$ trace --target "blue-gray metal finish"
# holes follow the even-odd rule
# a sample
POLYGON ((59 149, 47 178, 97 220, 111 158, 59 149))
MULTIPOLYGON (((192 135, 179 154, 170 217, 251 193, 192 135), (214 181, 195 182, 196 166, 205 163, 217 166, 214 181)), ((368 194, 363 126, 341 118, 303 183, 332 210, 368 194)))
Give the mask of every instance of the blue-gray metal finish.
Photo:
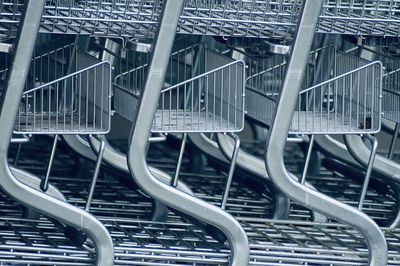
POLYGON ((164 2, 160 25, 154 42, 152 57, 150 63, 148 75, 143 92, 140 98, 131 133, 128 157, 128 166, 138 185, 147 193, 155 199, 182 212, 206 223, 215 226, 225 233, 229 241, 232 252, 231 266, 243 266, 248 265, 249 259, 249 245, 247 237, 244 231, 238 222, 230 215, 219 208, 191 196, 161 182, 149 171, 146 161, 148 141, 151 130, 153 119, 157 109, 157 105, 163 84, 179 18, 184 2, 183 0, 169 0, 164 2))
POLYGON ((310 50, 319 15, 324 1, 305 1, 299 23, 294 45, 288 67, 287 73, 283 85, 273 123, 267 141, 267 146, 265 160, 267 170, 272 180, 287 196, 309 208, 313 209, 337 220, 355 227, 358 230, 364 235, 369 249, 369 265, 375 266, 387 264, 387 246, 386 241, 382 232, 373 220, 363 213, 354 208, 349 206, 308 188, 295 181, 291 178, 284 165, 283 156, 286 139, 297 100, 301 84, 302 79, 304 75, 308 54, 310 50))
POLYGON ((14 51, 14 55, 5 89, 1 99, 0 120, 2 127, 0 134, 0 170, 1 174, 0 185, 3 190, 12 197, 23 204, 53 218, 82 230, 90 236, 94 243, 96 250, 96 261, 97 265, 106 266, 113 265, 114 257, 113 245, 112 240, 107 230, 97 219, 86 212, 65 202, 52 197, 41 192, 23 183, 17 179, 11 171, 7 161, 8 149, 12 134, 15 119, 21 99, 25 82, 28 72, 39 27, 42 12, 45 2, 44 0, 31 0, 25 2, 25 11, 22 20, 21 26, 14 51))
MULTIPOLYGON (((272 181, 268 174, 265 168, 265 163, 260 159, 240 149, 238 155, 237 165, 242 168, 258 177, 267 181, 272 181)), ((290 211, 290 200, 278 190, 275 194, 275 211, 274 215, 271 219, 283 220, 288 219, 290 211)), ((229 161, 234 148, 234 143, 227 137, 222 134, 217 134, 217 138, 218 146, 222 153, 229 161)), ((318 213, 313 210, 311 214, 314 222, 326 222, 328 221, 327 217, 318 213)), ((317 190, 312 184, 305 182, 306 186, 314 190, 317 190)), ((293 179, 297 181, 299 180, 297 176, 291 173, 289 173, 293 179)), ((213 142, 210 139, 209 142, 213 142)), ((206 138, 205 136, 202 137, 206 138)))

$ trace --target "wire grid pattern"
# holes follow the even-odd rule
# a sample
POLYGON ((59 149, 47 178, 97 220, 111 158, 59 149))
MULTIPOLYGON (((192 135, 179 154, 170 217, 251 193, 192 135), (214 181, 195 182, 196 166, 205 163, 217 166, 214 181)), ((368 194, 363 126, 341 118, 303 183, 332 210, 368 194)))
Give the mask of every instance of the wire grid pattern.
MULTIPOLYGON (((131 183, 131 178, 111 170, 103 169, 103 174, 96 186, 94 198, 91 207, 91 212, 97 216, 108 217, 133 218, 143 220, 148 219, 151 208, 151 200, 142 194, 138 188, 131 183)), ((236 217, 251 218, 269 218, 273 216, 274 201, 272 184, 253 180, 241 172, 234 178, 227 206, 227 211, 236 217)), ((84 207, 90 183, 89 178, 84 178, 84 174, 70 170, 79 168, 71 155, 59 152, 56 156, 52 173, 51 183, 60 189, 70 202, 77 206, 84 207)), ((193 173, 192 168, 186 156, 182 166, 181 178, 194 192, 196 196, 211 203, 218 205, 220 204, 226 179, 224 172, 223 165, 210 161, 202 173, 193 173), (223 172, 216 174, 216 169, 223 172)), ((361 183, 338 171, 322 169, 319 177, 308 176, 308 181, 320 191, 352 206, 357 206, 358 201, 361 190, 361 183)), ((369 186, 364 208, 366 213, 381 225, 389 224, 393 220, 397 210, 398 194, 390 185, 379 182, 374 186, 369 186)), ((41 177, 46 172, 46 164, 38 154, 50 154, 49 145, 44 145, 48 141, 40 140, 36 144, 30 143, 22 151, 18 166, 41 177)), ((148 162, 153 166, 173 176, 179 151, 167 145, 161 145, 155 144, 150 147, 148 162)), ((285 150, 287 166, 291 172, 298 174, 302 172, 304 161, 303 155, 296 145, 289 145, 285 150)), ((290 219, 308 221, 312 218, 309 210, 292 202, 290 214, 290 219)), ((8 210, 18 209, 15 205, 8 201, 4 195, 4 200, 1 200, 5 215, 8 210)), ((254 151, 260 150, 260 156, 262 156, 261 145, 253 145, 242 143, 244 148, 248 148, 254 151)), ((174 214, 170 213, 169 221, 182 220, 174 214)), ((15 155, 15 147, 9 152, 12 159, 15 155)), ((113 142, 117 147, 124 144, 120 142, 113 142)), ((16 217, 21 213, 13 211, 16 217)), ((86 174, 91 177, 91 172, 86 174)), ((58 145, 63 149, 63 145, 58 145)))
POLYGON ((371 60, 378 60, 382 62, 384 72, 382 82, 383 86, 382 93, 382 117, 390 120, 396 123, 400 123, 400 103, 399 105, 400 97, 399 79, 400 75, 400 61, 397 57, 392 55, 388 47, 384 45, 379 45, 379 42, 377 46, 358 46, 353 48, 351 52, 353 54, 359 54, 363 58, 371 60))
MULTIPOLYGON (((160 265, 164 264, 179 265, 228 265, 229 257, 228 245, 221 245, 194 226, 175 219, 167 223, 156 223, 145 221, 131 221, 135 217, 144 217, 144 214, 135 216, 134 211, 129 210, 130 206, 138 208, 150 204, 143 196, 134 196, 135 192, 128 189, 117 182, 102 182, 100 178, 91 212, 100 218, 112 235, 115 245, 116 265, 160 265), (116 209, 122 208, 126 205, 126 215, 116 209), (123 199, 125 193, 130 196, 123 199), (112 207, 113 200, 117 203, 112 207)), ((257 217, 244 215, 234 214, 244 227, 249 237, 251 249, 251 258, 250 265, 297 265, 305 263, 323 265, 365 265, 367 261, 367 252, 361 235, 348 227, 337 224, 321 224, 291 221, 275 222, 257 217)), ((0 243, 6 253, 0 253, 0 258, 7 255, 11 263, 20 263, 23 258, 38 265, 55 265, 54 260, 66 259, 65 265, 74 265, 73 262, 79 261, 79 265, 92 265, 93 254, 91 250, 77 249, 70 244, 58 227, 44 218, 39 221, 30 221, 14 218, 5 213, 2 220, 7 220, 7 230, 0 230, 0 243), (31 246, 45 241, 46 245, 52 245, 52 249, 44 249, 39 251, 31 246), (21 250, 28 251, 29 255, 15 252, 21 250), (17 248, 9 242, 3 243, 7 239, 11 239, 17 248)), ((70 177, 51 177, 72 201, 79 206, 83 206, 85 195, 81 187, 90 186, 90 180, 70 177)), ((400 265, 398 244, 400 240, 400 232, 396 230, 385 230, 389 244, 390 254, 389 265, 400 265)), ((160 154, 165 154, 165 147, 157 148, 150 148, 150 161, 156 161, 172 171, 173 157, 159 162, 160 154)), ((240 192, 230 204, 239 204, 245 194, 240 192)), ((215 179, 215 172, 209 169, 208 174, 199 179, 215 179)), ((196 177, 190 174, 181 178, 195 181, 196 177)), ((289 150, 289 157, 293 159, 293 150, 289 150)), ((299 162, 293 162, 293 167, 299 167, 299 162)), ((26 149, 27 154, 33 149, 26 149)), ((199 187, 194 182, 193 187, 199 187)), ((68 160, 64 153, 63 158, 68 160)), ((87 244, 91 247, 90 240, 87 244)), ((24 155, 21 160, 25 160, 24 155)), ((214 183, 214 187, 219 185, 214 183)))
POLYGON ((0 255, 1 265, 19 264, 32 265, 93 265, 93 258, 94 254, 90 251, 75 247, 64 235, 62 231, 53 223, 48 220, 33 220, 19 219, 8 217, 0 217, 0 255))
POLYGON ((110 128, 111 104, 111 67, 109 62, 100 62, 95 58, 80 51, 73 45, 68 45, 33 58, 31 65, 30 75, 28 79, 14 127, 14 133, 43 134, 103 134, 108 132, 110 128))
MULTIPOLYGON (((186 0, 178 28, 178 33, 221 36, 255 37, 260 38, 291 39, 295 30, 301 7, 302 0, 274 0, 270 1, 252 0, 232 0, 228 1, 206 0, 186 0)), ((162 7, 162 0, 117 0, 95 1, 91 0, 79 1, 47 0, 42 21, 41 32, 46 32, 70 34, 87 34, 100 36, 133 38, 137 40, 147 40, 154 37, 158 24, 159 17, 162 7)), ((361 1, 343 0, 339 1, 325 0, 317 31, 323 33, 384 36, 399 36, 400 32, 399 0, 373 0, 361 1)), ((23 7, 24 0, 2 0, 0 9, 1 23, 0 31, 6 36, 15 35, 23 7)))
MULTIPOLYGON (((311 52, 299 96, 297 106, 293 115, 290 133, 311 134, 340 134, 375 133, 380 130, 382 82, 382 67, 380 62, 370 62, 351 55, 336 51, 334 46, 326 46, 311 52), (321 62, 317 63, 319 58, 321 58, 321 62)), ((246 103, 248 116, 266 125, 271 125, 283 80, 286 74, 287 63, 283 60, 282 62, 257 73, 253 73, 247 78, 246 87, 246 103)))
MULTIPOLYGON (((157 110, 153 121, 152 132, 233 132, 242 131, 244 124, 244 71, 245 67, 243 61, 235 61, 199 44, 174 52, 171 56, 164 88, 161 93, 157 110)), ((129 120, 133 119, 139 97, 144 85, 149 65, 145 64, 117 75, 115 79, 115 108, 118 113, 129 120)))
MULTIPOLYGON (((277 222, 261 219, 239 219, 243 226, 249 238, 251 252, 250 265, 272 265, 278 263, 284 265, 314 264, 323 265, 365 265, 367 261, 367 251, 361 235, 356 231, 339 224, 319 224, 307 222, 283 221, 277 222)), ((228 265, 230 253, 228 246, 219 244, 192 225, 184 223, 158 223, 143 221, 135 221, 112 218, 101 220, 109 231, 114 241, 115 247, 116 265, 160 265, 164 264, 181 265, 228 265)), ((20 263, 27 262, 38 265, 91 265, 93 261, 93 253, 86 250, 79 250, 70 245, 54 225, 47 221, 31 221, 11 218, 6 221, 3 217, 0 222, 2 227, 0 242, 2 262, 20 263), (42 240, 44 248, 36 248, 42 240), (3 256, 9 257, 3 260, 3 256)), ((389 265, 399 265, 399 230, 384 230, 389 243, 389 265)))
POLYGON ((398 92, 394 91, 389 91, 385 89, 384 91, 383 89, 383 102, 384 106, 383 117, 392 121, 396 123, 400 123, 400 107, 399 103, 400 99, 400 95, 398 92))
MULTIPOLYGON (((362 183, 365 176, 361 171, 358 177, 355 173, 349 173, 346 169, 342 169, 337 166, 332 168, 323 161, 323 165, 320 169, 318 176, 308 175, 307 182, 313 185, 319 191, 353 207, 357 207, 362 188, 362 183)), ((399 192, 396 188, 384 181, 380 181, 374 174, 368 189, 363 210, 367 215, 375 220, 379 225, 383 226, 388 225, 393 222, 398 211, 397 203, 399 200, 399 192)), ((288 170, 298 176, 302 174, 304 167, 304 154, 300 149, 298 145, 289 143, 285 149, 285 164, 288 170)), ((292 203, 290 215, 290 220, 298 220, 307 221, 311 220, 311 215, 309 211, 303 207, 296 204, 292 203)), ((251 144, 243 143, 241 146, 248 152, 263 160, 264 152, 260 143, 256 142, 251 144)))
POLYGON ((396 58, 388 58, 383 62, 386 68, 383 77, 383 99, 382 101, 383 117, 392 121, 396 123, 400 123, 400 89, 399 85, 400 77, 400 61, 396 58))

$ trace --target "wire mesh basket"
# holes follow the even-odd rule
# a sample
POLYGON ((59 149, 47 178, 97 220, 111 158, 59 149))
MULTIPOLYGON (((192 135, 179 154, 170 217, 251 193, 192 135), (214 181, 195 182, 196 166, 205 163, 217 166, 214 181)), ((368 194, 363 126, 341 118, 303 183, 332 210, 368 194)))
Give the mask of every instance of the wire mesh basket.
POLYGON ((362 46, 357 46, 352 49, 351 48, 351 52, 358 55, 363 58, 370 60, 378 60, 382 62, 383 68, 382 87, 383 85, 382 94, 382 117, 386 119, 390 120, 396 123, 400 123, 400 86, 399 88, 400 80, 400 61, 398 57, 393 56, 387 46, 378 45, 373 47, 364 45, 362 46))
POLYGON ((110 130, 111 103, 111 68, 109 62, 101 62, 97 59, 79 50, 73 45, 69 45, 33 58, 31 66, 14 128, 14 134, 105 134, 110 130))
MULTIPOLYGON (((249 0, 231 0, 227 1, 209 0, 186 0, 177 31, 184 34, 191 34, 221 36, 252 37, 284 40, 291 39, 295 31, 302 4, 302 0, 275 0, 271 1, 249 0)), ((159 0, 109 0, 103 1, 85 0, 79 1, 47 0, 42 19, 40 33, 88 34, 100 36, 133 38, 137 40, 143 40, 153 38, 158 26, 158 22, 163 2, 159 0)), ((343 0, 339 1, 325 0, 317 32, 358 35, 391 36, 400 36, 400 27, 399 0, 369 0, 365 1, 343 0)), ((23 8, 23 0, 2 0, 0 10, 0 31, 6 36, 16 32, 23 8)))
POLYGON ((389 70, 383 76, 383 117, 396 123, 400 123, 400 62, 396 59, 396 67, 392 69, 387 69, 389 70))
MULTIPOLYGON (((372 62, 347 54, 337 51, 334 46, 326 46, 310 53, 305 75, 299 95, 297 107, 293 115, 290 133, 295 134, 351 134, 374 133, 380 131, 381 115, 382 81, 382 62, 372 62), (324 56, 319 65, 316 60, 324 56)), ((283 80, 286 74, 286 62, 284 61, 279 64, 247 77, 246 90, 246 97, 247 115, 257 121, 269 126, 271 125, 283 80)), ((258 70, 255 68, 250 71, 258 70)))
MULTIPOLYGON (((236 132, 242 130, 244 123, 244 73, 245 67, 243 61, 236 61, 230 58, 226 57, 215 51, 208 49, 203 45, 196 45, 175 52, 171 55, 165 85, 160 96, 158 108, 153 123, 152 132, 236 132)), ((118 114, 132 121, 139 96, 145 81, 148 65, 144 64, 115 77, 114 106, 118 114)))

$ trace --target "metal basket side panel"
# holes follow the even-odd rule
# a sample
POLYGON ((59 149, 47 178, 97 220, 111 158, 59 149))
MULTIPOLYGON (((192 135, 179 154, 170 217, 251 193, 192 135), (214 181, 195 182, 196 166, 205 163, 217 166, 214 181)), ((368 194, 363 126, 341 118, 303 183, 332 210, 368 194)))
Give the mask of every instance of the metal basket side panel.
MULTIPOLYGON (((374 62, 365 65, 309 88, 301 92, 301 99, 305 99, 307 108, 297 110, 294 115, 291 129, 291 133, 314 134, 352 134, 375 133, 380 130, 381 118, 382 71, 382 66, 380 62, 374 62), (325 98, 319 98, 315 95, 325 95, 325 98)), ((349 59, 347 54, 338 54, 339 67, 342 60, 357 60, 356 56, 349 59)))
POLYGON ((153 38, 158 25, 158 21, 162 6, 160 1, 131 0, 121 1, 117 0, 97 1, 88 0, 82 1, 56 1, 48 0, 45 6, 44 12, 42 16, 41 32, 47 32, 69 34, 84 34, 113 37, 124 37, 145 40, 153 38))
POLYGON ((340 34, 359 35, 390 36, 399 36, 400 32, 400 2, 397 0, 389 0, 385 1, 375 0, 360 1, 344 0, 339 1, 331 0, 325 0, 317 31, 320 32, 340 34))
POLYGON ((283 80, 286 74, 286 63, 285 58, 279 57, 280 64, 276 59, 272 60, 277 64, 271 67, 270 64, 266 64, 262 62, 258 62, 250 61, 249 68, 253 71, 259 71, 260 66, 268 66, 259 72, 251 75, 246 79, 246 115, 270 127, 279 95, 283 80))
MULTIPOLYGON (((293 39, 303 0, 275 0, 271 1, 253 0, 238 0, 226 1, 204 0, 187 0, 183 9, 177 29, 178 33, 202 35, 247 37, 275 39, 282 41, 289 41, 293 39)), ((137 40, 148 40, 153 38, 158 26, 163 2, 159 0, 148 1, 144 0, 118 0, 96 1, 91 0, 75 1, 47 0, 42 17, 40 32, 45 33, 76 34, 83 34, 100 36, 133 38, 137 40)), ((369 35, 387 37, 400 37, 400 29, 399 0, 372 0, 364 1, 344 0, 340 1, 324 0, 324 4, 316 32, 325 33, 360 35, 369 35)), ((23 9, 23 0, 2 0, 1 5, 1 12, 0 31, 5 38, 14 37, 18 29, 19 22, 23 9)))
POLYGON ((213 117, 217 116, 222 119, 219 121, 222 132, 234 132, 241 131, 244 126, 244 122, 245 92, 244 88, 245 78, 245 69, 244 62, 240 61, 232 65, 228 65, 233 62, 233 60, 216 52, 211 50, 207 50, 207 60, 206 69, 213 69, 222 68, 208 77, 208 81, 204 90, 205 98, 205 104, 207 105, 208 111, 213 117), (225 129, 222 125, 223 122, 227 123, 225 129))
POLYGON ((154 120, 152 132, 239 132, 243 127, 244 121, 244 62, 240 61, 234 61, 217 53, 211 52, 206 58, 206 65, 205 69, 213 69, 211 70, 167 88, 163 90, 160 99, 161 100, 154 120), (217 58, 220 56, 224 58, 217 58))
POLYGON ((111 112, 110 108, 111 68, 109 62, 101 62, 73 73, 53 81, 24 92, 23 97, 25 103, 21 105, 15 122, 14 133, 41 134, 104 134, 108 132, 110 128, 110 118, 111 112))
MULTIPOLYGON (((114 102, 114 106, 117 113, 130 120, 133 119, 135 108, 134 108, 144 86, 147 78, 149 55, 140 53, 134 53, 129 57, 133 58, 131 62, 126 62, 118 66, 121 73, 116 76, 114 80, 115 85, 114 102), (135 67, 130 70, 128 66, 133 64, 135 67)), ((197 44, 173 52, 170 57, 165 80, 164 89, 204 73, 205 56, 205 48, 204 44, 197 44)), ((184 92, 179 94, 179 90, 174 90, 160 95, 159 106, 160 109, 181 109, 185 103, 185 99, 190 94, 199 89, 195 86, 186 91, 187 95, 184 92)))
POLYGON ((400 69, 398 69, 387 73, 383 77, 383 99, 382 101, 383 117, 392 121, 396 123, 400 123, 400 69))
POLYGON ((296 22, 301 8, 301 1, 288 1, 284 0, 272 1, 257 1, 251 0, 229 1, 221 1, 208 0, 204 1, 187 1, 183 10, 180 23, 177 32, 207 35, 230 36, 266 38, 286 39, 291 38, 296 26, 296 22))
POLYGON ((70 105, 74 106, 74 113, 79 115, 80 122, 80 134, 105 134, 109 132, 111 125, 111 66, 107 61, 95 67, 86 70, 85 73, 76 78, 77 84, 75 95, 75 99, 80 102, 77 106, 73 101, 70 105), (83 124, 85 129, 83 131, 82 129, 83 124), (84 111, 82 115, 82 110, 84 111))
MULTIPOLYGON (((286 58, 282 56, 273 56, 275 57, 262 60, 250 60, 248 66, 248 71, 250 74, 246 81, 246 97, 247 115, 252 118, 263 124, 270 126, 272 121, 274 111, 280 92, 282 84, 286 74, 287 67, 286 58), (257 105, 260 109, 256 108, 257 105)), ((306 67, 305 75, 302 82, 302 89, 319 83, 328 79, 335 74, 334 67, 336 59, 336 50, 335 46, 330 45, 322 47, 310 52, 308 63, 306 67)), ((297 107, 298 111, 304 110, 309 103, 300 96, 297 107)), ((317 94, 312 96, 323 102, 326 95, 317 90, 312 92, 317 94)), ((315 106, 310 107, 315 108, 315 106)))

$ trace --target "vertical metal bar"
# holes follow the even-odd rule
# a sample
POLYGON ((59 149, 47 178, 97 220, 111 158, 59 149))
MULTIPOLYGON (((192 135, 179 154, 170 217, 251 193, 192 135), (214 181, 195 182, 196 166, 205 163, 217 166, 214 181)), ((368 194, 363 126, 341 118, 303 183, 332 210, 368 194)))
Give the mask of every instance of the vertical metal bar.
POLYGON ((396 123, 391 142, 388 155, 388 159, 392 159, 393 157, 393 156, 397 142, 400 127, 400 123, 396 123))
POLYGON ((249 259, 249 248, 247 236, 238 222, 230 215, 219 208, 193 197, 159 181, 150 171, 146 161, 148 138, 151 131, 152 122, 157 109, 157 105, 167 69, 169 56, 171 52, 179 17, 185 0, 167 0, 163 2, 163 8, 159 27, 153 47, 153 53, 150 61, 149 70, 143 93, 141 95, 138 108, 134 118, 130 138, 130 142, 128 154, 128 164, 130 171, 136 182, 145 192, 155 199, 165 204, 208 224, 212 225, 218 228, 226 235, 229 240, 232 251, 231 266, 243 266, 248 265, 249 259))
POLYGON ((177 187, 179 178, 179 176, 181 168, 183 156, 187 139, 187 133, 184 133, 182 137, 182 142, 181 144, 179 156, 176 169, 175 174, 172 180, 171 179, 171 184, 173 187, 177 187))
POLYGON ((102 137, 100 144, 99 152, 98 155, 95 166, 95 170, 93 174, 92 181, 90 188, 90 189, 85 207, 85 211, 89 211, 92 200, 94 193, 94 191, 97 181, 100 170, 101 165, 103 156, 104 154, 105 146, 105 142, 103 138, 102 137))
POLYGON ((22 143, 18 143, 18 146, 15 158, 13 164, 14 162, 14 166, 17 166, 18 164, 19 158, 21 153, 22 147, 22 143))
POLYGON ((368 163, 365 177, 359 202, 358 207, 360 211, 362 210, 368 187, 369 182, 371 175, 376 154, 377 153, 378 143, 377 139, 370 135, 365 135, 365 139, 366 138, 371 142, 372 146, 371 152, 368 163))
POLYGON ((342 203, 311 189, 304 186, 293 180, 284 165, 283 157, 287 134, 289 131, 291 120, 296 105, 302 79, 317 23, 322 7, 324 1, 313 1, 307 0, 303 2, 303 9, 300 18, 293 48, 286 75, 282 88, 278 105, 276 109, 275 116, 267 141, 265 159, 266 168, 272 180, 277 187, 290 198, 309 208, 354 227, 362 233, 366 239, 369 250, 369 264, 374 266, 387 264, 387 246, 385 238, 379 227, 370 217, 354 208, 342 203))
POLYGON ((53 143, 52 147, 51 152, 47 166, 46 174, 44 179, 41 180, 40 187, 43 192, 45 192, 48 190, 49 184, 49 179, 54 158, 59 136, 56 134, 54 137, 53 143))
POLYGON ((13 61, 9 70, 8 80, 1 98, 0 111, 0 124, 3 128, 0 132, 0 176, 1 174, 0 185, 1 189, 13 198, 30 208, 35 209, 48 216, 58 220, 63 223, 73 226, 87 233, 93 241, 96 251, 96 264, 103 266, 112 266, 114 259, 113 242, 106 228, 95 218, 83 210, 45 194, 19 181, 10 170, 8 162, 8 150, 15 120, 21 100, 25 82, 26 80, 40 24, 41 16, 44 6, 46 0, 29 0, 25 2, 25 11, 21 18, 20 27, 14 51, 14 56, 13 61))
POLYGON ((224 209, 226 208, 227 200, 228 200, 229 192, 232 182, 235 168, 240 146, 240 139, 237 135, 233 134, 229 134, 230 137, 233 138, 235 143, 231 159, 231 162, 226 183, 225 188, 224 194, 222 199, 221 208, 224 209))
POLYGON ((306 180, 306 177, 310 161, 312 152, 315 139, 315 135, 311 135, 310 139, 309 146, 306 157, 305 164, 301 179, 301 184, 304 185, 306 180))

